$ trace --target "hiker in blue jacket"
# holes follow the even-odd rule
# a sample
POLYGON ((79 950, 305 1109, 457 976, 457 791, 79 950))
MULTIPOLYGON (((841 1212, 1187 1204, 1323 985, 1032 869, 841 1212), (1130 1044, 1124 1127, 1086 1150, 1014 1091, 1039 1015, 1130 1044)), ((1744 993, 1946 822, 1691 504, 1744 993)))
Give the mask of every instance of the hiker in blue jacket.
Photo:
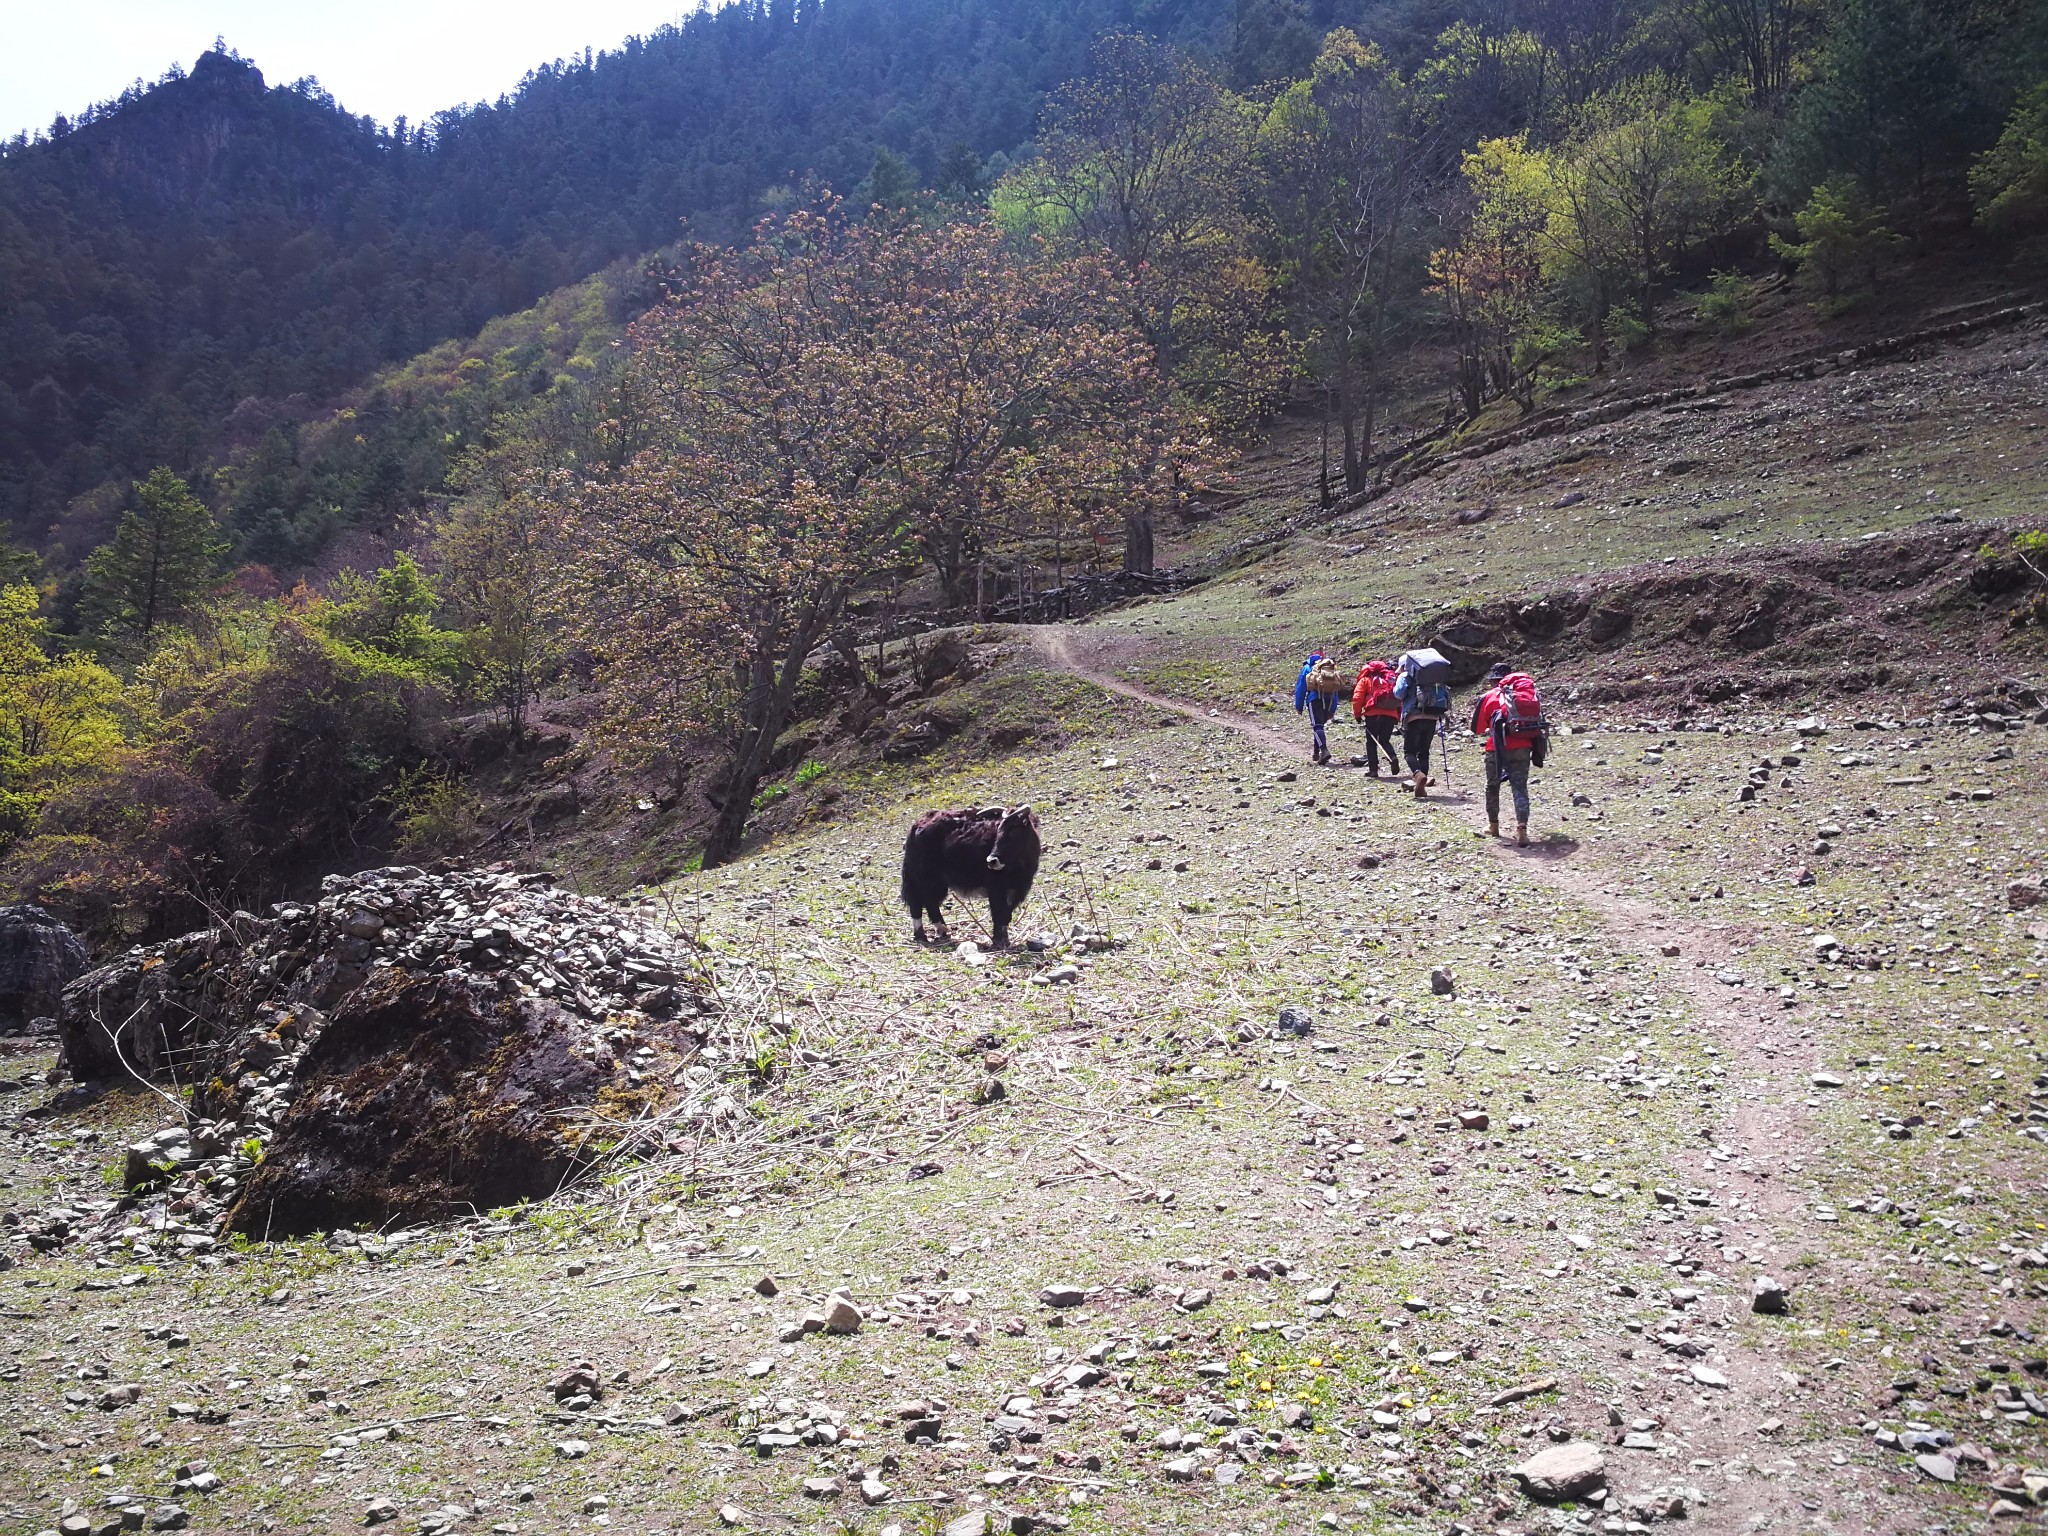
POLYGON ((1429 774, 1431 743, 1450 708, 1449 662, 1433 649, 1406 652, 1400 659, 1393 693, 1401 706, 1404 759, 1412 779, 1415 798, 1425 799, 1427 787, 1436 781, 1429 774))
POLYGON ((1332 665, 1325 667, 1322 675, 1317 672, 1318 665, 1330 661, 1326 654, 1319 651, 1310 655, 1298 675, 1294 703, 1297 714, 1308 712, 1313 734, 1312 761, 1317 764, 1330 763, 1332 755, 1327 742, 1326 729, 1329 722, 1336 714, 1342 694, 1341 684, 1332 680, 1338 676, 1332 665), (1312 685, 1316 683, 1329 683, 1328 687, 1312 685))

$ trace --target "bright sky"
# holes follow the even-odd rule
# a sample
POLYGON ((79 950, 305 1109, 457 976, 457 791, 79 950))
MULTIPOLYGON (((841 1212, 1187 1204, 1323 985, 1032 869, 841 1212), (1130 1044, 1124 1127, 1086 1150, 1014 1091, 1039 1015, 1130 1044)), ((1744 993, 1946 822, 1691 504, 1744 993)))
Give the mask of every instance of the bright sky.
POLYGON ((272 86, 313 74, 346 110, 387 123, 401 114, 417 122, 446 107, 498 97, 535 66, 653 31, 695 7, 691 0, 0 0, 0 137, 47 128, 53 117, 116 96, 136 78, 153 81, 175 62, 188 70, 218 35, 261 69, 272 86))

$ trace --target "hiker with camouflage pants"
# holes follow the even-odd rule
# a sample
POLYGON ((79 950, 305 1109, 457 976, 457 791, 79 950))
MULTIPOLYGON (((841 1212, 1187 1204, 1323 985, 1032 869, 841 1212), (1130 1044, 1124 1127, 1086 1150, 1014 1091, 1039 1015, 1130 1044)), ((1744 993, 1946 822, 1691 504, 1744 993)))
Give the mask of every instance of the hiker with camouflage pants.
POLYGON ((1531 766, 1541 766, 1547 747, 1548 733, 1533 679, 1501 662, 1493 667, 1473 714, 1472 731, 1483 740, 1486 770, 1486 806, 1491 836, 1500 837, 1501 787, 1504 779, 1511 792, 1517 821, 1516 846, 1529 847, 1528 823, 1531 811, 1529 780, 1531 766))

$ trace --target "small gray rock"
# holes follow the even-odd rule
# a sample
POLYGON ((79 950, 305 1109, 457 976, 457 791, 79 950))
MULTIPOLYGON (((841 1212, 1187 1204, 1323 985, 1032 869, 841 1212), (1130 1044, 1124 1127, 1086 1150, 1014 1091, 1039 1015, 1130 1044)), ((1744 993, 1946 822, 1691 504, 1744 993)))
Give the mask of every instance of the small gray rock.
POLYGON ((1751 1288, 1751 1309, 1755 1314, 1780 1315, 1789 1311, 1789 1289, 1778 1281, 1767 1275, 1759 1275, 1753 1280, 1751 1288))

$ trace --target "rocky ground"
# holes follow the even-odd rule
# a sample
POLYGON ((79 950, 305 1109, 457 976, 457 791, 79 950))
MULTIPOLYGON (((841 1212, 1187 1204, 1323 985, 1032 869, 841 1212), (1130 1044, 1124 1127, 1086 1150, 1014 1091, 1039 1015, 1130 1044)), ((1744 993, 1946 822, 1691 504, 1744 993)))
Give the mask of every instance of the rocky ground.
MULTIPOLYGON (((298 1000, 339 1019, 382 961, 507 973, 604 1053, 604 1091, 576 1098, 580 1177, 560 1194, 266 1241, 233 1228, 293 1118, 342 1089, 321 1057, 270 1019, 209 1142, 161 1143, 159 1187, 125 1196, 129 1149, 179 1117, 173 1082, 91 1098, 48 1079, 48 1040, 1 1041, 8 1454, 0 1461, 0 1529, 326 1531, 1955 1532, 2038 1525, 2048 1463, 2048 818, 2039 641, 1972 599, 1959 546, 1916 581, 1885 648, 1946 658, 1855 696, 1604 689, 1648 662, 1561 643, 1543 680, 1560 728, 1527 851, 1483 839, 1477 753, 1463 748, 1422 806, 1353 767, 1310 769, 1305 731, 1272 705, 1306 635, 1380 646, 1442 611, 1446 569, 1479 611, 1627 566, 1629 583, 1721 559, 1711 537, 1824 544, 1897 529, 1952 506, 1996 523, 2039 477, 2032 333, 1960 351, 1843 476, 1913 473, 1913 492, 1875 499, 1876 482, 1776 473, 1742 523, 1695 528, 1713 489, 1625 491, 1663 461, 1500 458, 1532 488, 1481 524, 1458 524, 1478 485, 1409 508, 1374 554, 1300 537, 1250 573, 1078 628, 982 636, 974 676, 905 700, 950 728, 879 713, 867 764, 839 752, 827 773, 764 810, 773 836, 740 865, 548 920, 491 916, 495 886, 356 924, 364 971, 333 995, 298 1000), (914 809, 1031 800, 1048 841, 1038 886, 1004 955, 911 944, 894 889, 902 832, 914 809), (684 953, 715 1028, 666 1043, 614 1035, 684 953)), ((263 959, 323 992, 338 982, 280 913, 274 944, 235 977, 253 1007, 263 959)), ((424 1106, 480 1093, 438 1055, 424 1106)), ((185 951, 164 955, 199 1014, 227 995, 186 986, 185 951)), ((1764 479, 1795 447, 1711 473, 1764 479)), ((629 848, 624 828, 594 826, 588 848, 629 848)), ((1710 439, 1733 418, 1666 423, 1710 439)))
MULTIPOLYGON (((900 810, 806 835, 677 892, 675 920, 717 956, 765 956, 817 1062, 768 1067, 831 1088, 855 1056, 897 1068, 797 1162, 699 1197, 686 1177, 444 1225, 139 1259, 121 1248, 10 1249, 11 1528, 96 1530, 121 1516, 220 1530, 319 1530, 393 1518, 409 1529, 1018 1529, 1247 1531, 1640 1528, 1683 1515, 1698 1529, 1961 1530, 2032 1509, 2028 1469, 2046 1460, 2040 1325, 2043 909, 2032 908, 2048 732, 1922 717, 1890 729, 1735 717, 1683 732, 1580 720, 1539 784, 1538 847, 1523 855, 1476 839, 1472 753, 1424 808, 1354 770, 1308 771, 1298 744, 1253 725, 1130 711, 1120 736, 919 789, 918 802, 1033 799, 1048 831, 1047 867, 1020 929, 1041 945, 1000 956, 913 948, 891 897, 900 810), (1561 1502, 1532 1502, 1511 1470, 1560 1445, 1585 1479, 1561 1502)), ((119 1146, 161 1107, 137 1095, 54 1113, 26 1058, 17 1067, 7 1193, 18 1214, 105 1197, 119 1146)))

